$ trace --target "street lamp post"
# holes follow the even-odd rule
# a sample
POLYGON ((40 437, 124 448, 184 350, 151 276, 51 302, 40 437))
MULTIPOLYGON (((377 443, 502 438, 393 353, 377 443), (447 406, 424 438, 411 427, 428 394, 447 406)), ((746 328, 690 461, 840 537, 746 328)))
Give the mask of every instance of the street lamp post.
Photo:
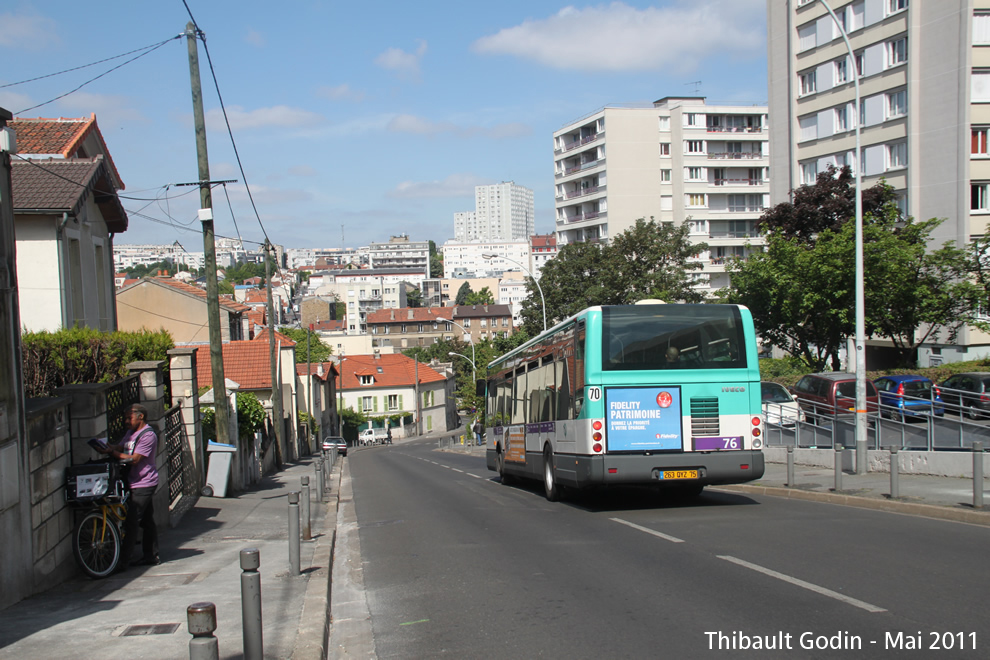
POLYGON ((448 352, 448 356, 457 356, 461 357, 470 362, 472 369, 472 382, 476 381, 476 365, 474 361, 466 356, 462 354, 454 352, 448 352))
POLYGON ((865 312, 863 234, 861 129, 860 124, 860 76, 856 62, 855 54, 844 27, 826 0, 820 0, 838 28, 848 51, 852 66, 855 95, 855 211, 856 215, 855 252, 855 333, 856 395, 855 424, 856 468, 857 474, 865 474, 867 470, 867 420, 865 347, 865 312))
POLYGON ((522 264, 510 258, 501 255, 497 255, 489 253, 485 253, 481 255, 483 259, 488 260, 498 257, 517 265, 525 271, 535 283, 541 298, 543 318, 543 327, 544 333, 547 329, 546 310, 545 299, 539 280, 534 277, 532 272, 522 264))
MULTIPOLYGON (((460 324, 453 320, 440 317, 437 317, 438 321, 443 322, 448 322, 456 326, 461 329, 463 334, 467 334, 469 343, 470 343, 472 350, 472 364, 474 364, 476 359, 476 354, 474 345, 473 338, 470 332, 460 324)), ((432 314, 432 310, 430 313, 432 314)))

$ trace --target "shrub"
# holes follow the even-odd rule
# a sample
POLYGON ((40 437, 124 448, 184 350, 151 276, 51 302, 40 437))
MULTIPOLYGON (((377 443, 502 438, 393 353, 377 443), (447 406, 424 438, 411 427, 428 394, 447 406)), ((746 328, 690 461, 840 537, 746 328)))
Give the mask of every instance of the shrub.
POLYGON ((89 328, 76 327, 55 332, 25 332, 22 336, 22 362, 26 398, 54 396, 55 389, 70 384, 112 382, 128 375, 126 364, 136 361, 164 361, 166 374, 168 369, 168 350, 174 347, 174 343, 167 331, 115 332, 108 333, 89 328))

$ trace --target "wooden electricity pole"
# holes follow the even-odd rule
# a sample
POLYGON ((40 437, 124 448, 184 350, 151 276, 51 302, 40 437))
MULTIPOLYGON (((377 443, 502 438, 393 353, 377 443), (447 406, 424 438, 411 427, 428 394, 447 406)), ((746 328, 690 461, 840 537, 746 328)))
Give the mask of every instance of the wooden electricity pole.
POLYGON ((284 422, 283 418, 281 382, 278 378, 278 343, 276 337, 276 320, 273 298, 271 264, 270 257, 272 249, 270 242, 266 239, 264 252, 266 276, 267 300, 270 358, 270 364, 272 387, 272 396, 274 424, 276 440, 277 463, 280 463, 284 455, 283 436, 284 422))
POLYGON ((229 415, 223 364, 215 244, 210 180, 205 123, 197 47, 198 32, 193 22, 188 22, 186 29, 197 151, 201 206, 199 214, 203 227, 210 350, 214 396, 216 428, 218 442, 230 444, 229 415))

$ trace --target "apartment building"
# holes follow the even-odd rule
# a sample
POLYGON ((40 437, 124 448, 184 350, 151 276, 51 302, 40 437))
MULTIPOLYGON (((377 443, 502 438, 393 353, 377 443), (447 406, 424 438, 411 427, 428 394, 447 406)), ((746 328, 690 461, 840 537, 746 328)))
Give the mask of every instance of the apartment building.
POLYGON ((501 336, 509 336, 513 331, 512 316, 508 305, 466 305, 451 307, 411 308, 382 310, 368 315, 368 327, 375 340, 374 347, 394 347, 400 350, 415 346, 426 346, 444 340, 458 339, 472 343, 501 336))
MULTIPOLYGON (((370 313, 383 309, 406 307, 407 279, 408 273, 406 269, 398 270, 363 270, 355 269, 341 271, 310 279, 311 293, 315 296, 334 299, 345 305, 346 334, 363 334, 367 332, 367 318, 370 313)), ((422 272, 418 270, 418 279, 422 279, 422 272)))
POLYGON ((546 235, 535 235, 530 237, 529 245, 530 249, 529 269, 535 279, 539 279, 544 265, 556 256, 557 252, 557 242, 555 234, 548 234, 546 235))
POLYGON ((475 187, 475 210, 455 213, 454 218, 455 229, 454 240, 459 242, 476 241, 491 241, 524 240, 534 233, 535 224, 534 197, 532 190, 511 181, 475 187))
MULTIPOLYGON (((990 154, 986 145, 990 125, 990 0, 941 0, 934 2, 899 0, 834 0, 830 3, 854 50, 852 59, 835 22, 821 2, 812 0, 768 1, 768 56, 769 112, 775 118, 771 133, 771 204, 788 200, 791 189, 812 182, 827 165, 859 167, 866 188, 883 179, 895 188, 902 212, 920 219, 936 217, 947 219, 931 238, 933 246, 952 240, 961 246, 985 232, 990 216, 990 154), (857 158, 854 129, 859 122, 862 146, 857 158), (856 109, 854 75, 859 77, 861 102, 856 109)), ((935 344, 921 347, 918 358, 921 366, 989 355, 990 335, 965 327, 954 346, 935 344)))
POLYGON ((556 235, 559 245, 583 241, 606 241, 630 228, 641 218, 690 226, 691 241, 708 243, 710 250, 698 256, 705 269, 694 275, 698 288, 713 291, 729 283, 724 266, 727 257, 747 257, 751 246, 763 245, 755 226, 769 200, 768 122, 766 106, 707 105, 705 97, 665 97, 646 107, 606 107, 554 132, 556 235))
POLYGON ((487 278, 499 276, 503 271, 519 269, 508 260, 513 260, 529 268, 530 244, 528 239, 501 241, 446 241, 441 248, 444 262, 443 278, 487 278), (496 255, 493 259, 482 258, 485 254, 496 255))
POLYGON ((410 241, 408 235, 391 236, 387 243, 370 243, 367 249, 369 267, 375 269, 397 269, 401 268, 422 270, 429 278, 429 241, 410 241))

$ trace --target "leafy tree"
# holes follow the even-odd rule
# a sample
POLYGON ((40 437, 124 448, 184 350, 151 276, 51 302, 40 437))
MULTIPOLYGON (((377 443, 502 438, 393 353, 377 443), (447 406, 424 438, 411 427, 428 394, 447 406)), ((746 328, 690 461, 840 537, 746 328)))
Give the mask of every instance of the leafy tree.
POLYGON ((473 292, 469 282, 464 282, 459 288, 455 298, 455 305, 462 305, 466 304, 467 297, 473 292))
POLYGON ((429 254, 430 276, 433 278, 443 278, 444 269, 443 254, 438 252, 435 241, 429 240, 429 254))
POLYGON ((493 294, 488 287, 484 287, 483 289, 477 292, 472 292, 466 296, 464 305, 475 305, 494 304, 495 302, 493 294))
MULTIPOLYGON (((812 241, 785 228, 770 228, 764 253, 752 253, 747 261, 731 260, 727 267, 731 277, 725 300, 746 305, 752 312, 758 333, 767 342, 803 359, 812 369, 840 369, 839 350, 855 329, 855 222, 839 221, 835 226, 821 227, 812 241)), ((931 252, 927 249, 929 237, 941 220, 915 222, 912 218, 902 219, 886 184, 875 185, 877 196, 888 200, 863 222, 866 332, 871 336, 888 337, 901 352, 901 362, 911 363, 917 345, 943 329, 953 336, 967 315, 975 287, 965 281, 966 254, 949 244, 931 252)), ((824 182, 831 188, 832 180, 824 182)))
MULTIPOLYGON (((548 327, 590 306, 628 304, 647 298, 657 298, 670 302, 701 302, 704 294, 693 288, 689 272, 702 268, 700 262, 690 261, 709 248, 705 243, 691 244, 687 224, 678 227, 665 223, 657 223, 652 218, 648 221, 640 219, 628 230, 618 235, 607 245, 586 242, 568 244, 558 251, 557 256, 543 267, 540 283, 546 302, 546 315, 548 327)), ((543 311, 538 287, 530 277, 526 282, 529 295, 522 307, 523 328, 533 337, 543 330, 543 311)))
POLYGON ((406 292, 407 306, 411 308, 418 308, 422 307, 422 293, 420 288, 411 288, 406 292))
POLYGON ((309 356, 312 363, 326 362, 332 354, 332 347, 323 342, 317 333, 307 329, 284 327, 280 327, 278 331, 287 336, 291 339, 296 342, 296 364, 307 363, 307 335, 309 338, 309 356))
POLYGON ((234 286, 229 280, 223 279, 218 281, 218 294, 224 294, 233 295, 235 292, 234 286))
MULTIPOLYGON (((237 392, 236 398, 238 429, 239 437, 243 439, 253 438, 255 432, 261 429, 266 419, 266 414, 263 406, 254 393, 246 392, 237 392)), ((202 428, 205 439, 214 441, 217 439, 215 409, 211 407, 203 408, 202 421, 202 428)))
MULTIPOLYGON (((799 238, 805 241, 813 241, 815 236, 826 229, 838 230, 842 225, 855 217, 855 194, 854 177, 849 166, 838 169, 831 164, 823 171, 818 173, 815 184, 801 186, 792 192, 793 201, 778 204, 764 212, 760 220, 763 232, 778 232, 787 237, 799 238)), ((881 182, 863 191, 863 215, 883 216, 883 209, 895 200, 894 189, 881 182)))

